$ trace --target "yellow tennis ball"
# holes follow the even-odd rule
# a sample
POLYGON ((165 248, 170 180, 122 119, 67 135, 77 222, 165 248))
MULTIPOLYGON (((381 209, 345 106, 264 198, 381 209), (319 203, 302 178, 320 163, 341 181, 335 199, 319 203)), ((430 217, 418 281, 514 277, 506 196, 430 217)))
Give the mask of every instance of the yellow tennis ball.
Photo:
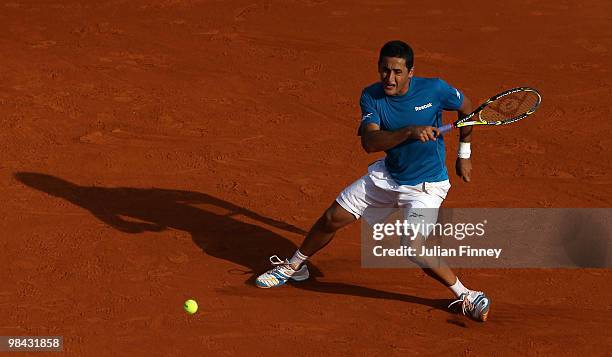
POLYGON ((187 313, 191 314, 195 314, 196 313, 198 309, 198 305, 196 301, 192 299, 188 299, 190 300, 185 301, 184 305, 184 309, 187 313))

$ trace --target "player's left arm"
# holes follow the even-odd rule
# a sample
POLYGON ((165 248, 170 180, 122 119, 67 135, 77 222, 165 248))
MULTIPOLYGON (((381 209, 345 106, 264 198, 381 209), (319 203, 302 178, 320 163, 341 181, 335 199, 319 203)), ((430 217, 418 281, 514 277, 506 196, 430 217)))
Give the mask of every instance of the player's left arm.
MULTIPOLYGON (((458 157, 456 161, 456 174, 460 177, 466 182, 470 182, 471 178, 471 174, 472 166, 470 158, 462 158, 458 157)), ((460 128, 460 143, 461 144, 465 149, 466 145, 461 143, 466 143, 468 148, 471 143, 472 139, 472 126, 466 126, 460 128)), ((464 94, 464 98, 461 107, 457 110, 459 118, 465 117, 473 111, 472 101, 466 96, 464 94)))

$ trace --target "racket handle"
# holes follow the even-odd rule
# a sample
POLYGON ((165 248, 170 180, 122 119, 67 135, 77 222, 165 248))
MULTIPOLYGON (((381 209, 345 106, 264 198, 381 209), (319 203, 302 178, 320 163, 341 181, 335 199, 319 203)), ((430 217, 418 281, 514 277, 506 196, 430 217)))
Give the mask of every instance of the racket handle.
POLYGON ((449 131, 453 128, 453 126, 450 122, 449 124, 444 125, 440 127, 439 126, 439 130, 440 134, 443 134, 449 131))

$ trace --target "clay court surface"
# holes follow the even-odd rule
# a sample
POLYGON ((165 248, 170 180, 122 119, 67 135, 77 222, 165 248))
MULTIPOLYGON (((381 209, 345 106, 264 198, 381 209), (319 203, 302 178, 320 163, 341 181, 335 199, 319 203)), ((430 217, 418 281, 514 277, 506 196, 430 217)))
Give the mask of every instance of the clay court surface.
MULTIPOLYGON (((0 1, 0 258, 2 265, 0 296, 0 335, 64 335, 66 354, 131 356, 262 355, 605 355, 611 349, 611 269, 460 270, 458 274, 469 287, 485 290, 493 302, 489 322, 482 324, 445 310, 451 293, 416 269, 361 269, 359 251, 359 223, 341 231, 331 245, 313 259, 314 280, 267 291, 253 287, 253 274, 267 270, 269 254, 290 255, 321 211, 378 156, 365 154, 355 133, 360 117, 358 99, 363 87, 377 80, 376 63, 379 47, 389 39, 402 39, 414 46, 416 75, 443 78, 478 102, 503 89, 521 85, 535 86, 543 93, 543 106, 534 116, 511 127, 476 129, 473 148, 473 182, 465 185, 454 176, 445 207, 610 207, 612 200, 611 160, 612 30, 608 1, 581 3, 566 1, 341 1, 114 1, 0 1), (182 302, 190 297, 199 301, 200 311, 192 317, 182 312, 182 302)), ((447 138, 449 172, 453 173, 457 134, 447 138)))

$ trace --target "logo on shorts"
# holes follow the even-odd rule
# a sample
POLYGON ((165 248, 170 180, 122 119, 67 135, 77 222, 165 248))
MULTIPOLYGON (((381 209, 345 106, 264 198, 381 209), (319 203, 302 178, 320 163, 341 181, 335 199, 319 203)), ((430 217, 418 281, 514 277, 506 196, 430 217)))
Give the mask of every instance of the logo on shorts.
POLYGON ((362 117, 362 121, 369 119, 373 114, 374 113, 369 113, 367 114, 362 117))
POLYGON ((433 106, 431 102, 424 105, 420 106, 415 106, 415 111, 418 111, 423 110, 429 108, 433 106))
POLYGON ((456 89, 455 88, 457 98, 460 99, 461 99, 461 97, 460 92, 456 89))

